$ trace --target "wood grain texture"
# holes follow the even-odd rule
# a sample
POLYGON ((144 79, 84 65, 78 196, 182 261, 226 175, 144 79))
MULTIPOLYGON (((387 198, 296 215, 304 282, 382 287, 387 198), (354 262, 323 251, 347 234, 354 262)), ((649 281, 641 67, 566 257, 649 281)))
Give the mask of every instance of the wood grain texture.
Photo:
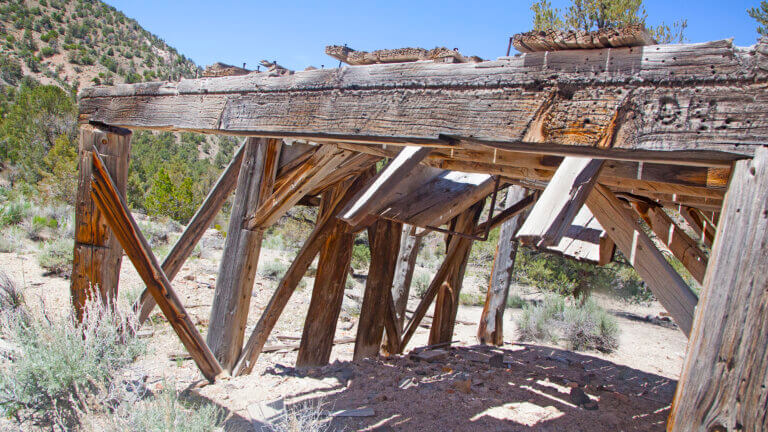
MULTIPOLYGON (((374 234, 372 238, 370 267, 362 302, 353 357, 354 361, 378 356, 386 321, 396 322, 390 319, 394 310, 394 303, 390 304, 392 285, 395 273, 400 247, 400 241, 403 224, 381 219, 373 225, 374 234)), ((394 353, 399 345, 399 331, 389 325, 387 335, 394 353)))
POLYGON ((124 129, 105 127, 82 126, 80 130, 79 167, 79 177, 75 203, 75 241, 70 290, 72 302, 76 316, 80 319, 84 307, 87 301, 98 296, 104 304, 111 306, 117 298, 120 270, 123 252, 119 242, 108 226, 105 217, 93 201, 91 194, 92 152, 95 147, 102 156, 106 169, 114 179, 118 192, 124 199, 126 191, 131 133, 124 129))
MULTIPOLYGON (((421 244, 422 236, 411 235, 412 226, 404 224, 400 236, 400 244, 392 286, 391 294, 396 325, 400 330, 400 339, 402 339, 402 332, 405 323, 407 302, 410 295, 410 290, 416 262, 421 244)), ((399 352, 399 339, 398 341, 398 350, 390 351, 388 348, 392 346, 389 334, 385 333, 382 346, 387 347, 389 353, 394 353, 399 352)))
POLYGON ((603 228, 585 205, 579 211, 571 224, 566 230, 563 236, 558 244, 546 248, 546 250, 560 254, 567 257, 582 261, 586 261, 596 264, 606 261, 604 256, 604 251, 608 251, 612 248, 604 244, 607 242, 613 243, 608 238, 603 228))
POLYGON ((117 187, 111 178, 97 151, 91 153, 93 169, 91 183, 91 196, 126 253, 170 324, 204 376, 212 383, 216 378, 223 370, 197 330, 152 252, 131 214, 117 187))
POLYGON ((765 384, 768 379, 768 315, 765 310, 768 303, 768 274, 765 270, 768 265, 768 175, 768 150, 764 147, 757 151, 754 160, 736 162, 712 253, 685 361, 666 430, 673 432, 733 430, 752 431, 768 430, 768 395, 765 384))
MULTIPOLYGON (((513 276, 515 259, 518 247, 518 243, 514 236, 526 217, 524 209, 503 222, 500 231, 489 284, 483 309, 478 328, 477 337, 480 344, 491 344, 499 346, 503 344, 503 317, 509 293, 509 287, 513 276)), ((513 208, 517 204, 529 197, 529 191, 519 186, 509 186, 505 201, 505 208, 513 208)))
POLYGON ((614 194, 604 186, 598 184, 594 187, 586 202, 589 209, 627 259, 646 283, 654 295, 669 313, 686 336, 690 334, 694 312, 698 299, 681 277, 671 266, 643 230, 634 212, 630 212, 614 194))
POLYGON ((704 216, 700 209, 689 207, 691 206, 680 206, 679 211, 681 215, 698 236, 703 244, 711 248, 716 234, 716 226, 704 216))

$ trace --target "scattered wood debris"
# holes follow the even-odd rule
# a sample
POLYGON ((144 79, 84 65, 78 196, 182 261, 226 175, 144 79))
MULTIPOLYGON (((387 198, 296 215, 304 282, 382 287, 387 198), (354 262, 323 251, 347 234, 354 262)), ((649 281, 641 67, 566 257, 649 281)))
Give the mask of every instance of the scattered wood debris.
POLYGON ((513 35, 513 46, 519 51, 524 53, 546 51, 570 50, 577 49, 594 49, 628 47, 653 45, 658 43, 649 32, 641 25, 625 26, 627 27, 601 29, 597 31, 568 31, 560 30, 532 31, 513 35))

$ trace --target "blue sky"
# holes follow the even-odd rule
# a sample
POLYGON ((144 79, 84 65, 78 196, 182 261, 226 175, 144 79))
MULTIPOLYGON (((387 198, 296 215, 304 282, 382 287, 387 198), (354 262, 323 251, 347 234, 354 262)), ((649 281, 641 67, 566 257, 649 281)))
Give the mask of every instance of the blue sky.
MULTIPOLYGON (((299 71, 309 65, 335 67, 339 63, 324 54, 324 46, 331 44, 347 44, 354 49, 367 50, 412 46, 430 48, 441 46, 460 49, 462 53, 491 59, 504 55, 510 35, 531 29, 532 15, 529 0, 485 1, 481 2, 445 0, 441 1, 398 0, 382 1, 322 1, 284 0, 254 1, 216 0, 106 0, 111 4, 202 66, 218 61, 238 65, 246 62, 252 68, 262 59, 277 60, 280 64, 299 71)), ((747 9, 758 4, 759 0, 703 0, 699 1, 645 0, 650 26, 663 21, 670 23, 680 18, 688 18, 687 37, 692 43, 733 37, 737 45, 752 45, 757 39, 756 24, 746 13, 747 9)), ((561 7, 571 2, 565 0, 552 0, 553 5, 561 7)))

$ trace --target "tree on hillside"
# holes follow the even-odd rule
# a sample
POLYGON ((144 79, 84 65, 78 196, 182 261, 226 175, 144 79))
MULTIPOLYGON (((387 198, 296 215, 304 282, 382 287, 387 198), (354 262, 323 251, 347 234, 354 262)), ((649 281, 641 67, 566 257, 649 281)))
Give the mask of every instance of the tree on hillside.
POLYGON ((663 23, 655 27, 646 26, 647 13, 642 0, 571 0, 571 5, 563 12, 557 8, 553 8, 549 0, 538 0, 530 7, 534 14, 534 30, 540 30, 561 29, 566 30, 583 30, 588 31, 627 25, 637 24, 645 26, 660 43, 684 42, 684 32, 687 25, 687 20, 676 21, 671 27, 663 23))
POLYGON ((747 10, 749 16, 756 20, 758 24, 757 32, 762 36, 768 36, 768 1, 764 0, 760 2, 760 6, 751 8, 747 10))

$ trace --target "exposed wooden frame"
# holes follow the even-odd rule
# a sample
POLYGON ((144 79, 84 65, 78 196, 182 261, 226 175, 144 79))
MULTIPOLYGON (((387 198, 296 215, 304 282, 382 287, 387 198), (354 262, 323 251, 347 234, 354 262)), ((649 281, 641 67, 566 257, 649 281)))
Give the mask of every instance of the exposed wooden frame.
POLYGON ((707 218, 699 209, 686 206, 680 206, 679 211, 681 215, 692 229, 698 234, 703 244, 711 248, 716 234, 716 225, 707 218))

